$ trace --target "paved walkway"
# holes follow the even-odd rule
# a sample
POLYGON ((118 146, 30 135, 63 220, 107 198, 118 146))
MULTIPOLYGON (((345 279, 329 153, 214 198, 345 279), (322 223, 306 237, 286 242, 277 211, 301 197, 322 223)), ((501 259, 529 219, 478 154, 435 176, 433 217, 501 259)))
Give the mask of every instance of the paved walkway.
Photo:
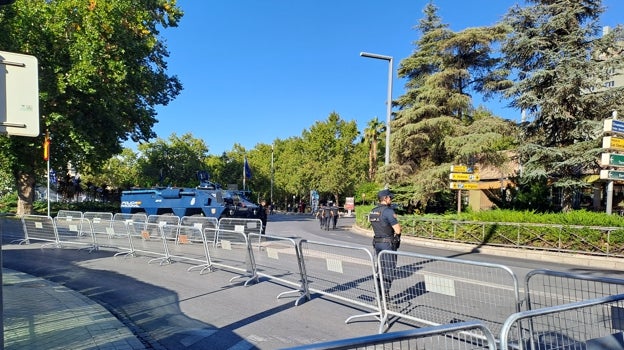
POLYGON ((122 323, 103 307, 81 294, 49 281, 3 267, 2 272, 3 291, 4 349, 10 350, 57 349, 77 349, 134 350, 147 348, 122 323))

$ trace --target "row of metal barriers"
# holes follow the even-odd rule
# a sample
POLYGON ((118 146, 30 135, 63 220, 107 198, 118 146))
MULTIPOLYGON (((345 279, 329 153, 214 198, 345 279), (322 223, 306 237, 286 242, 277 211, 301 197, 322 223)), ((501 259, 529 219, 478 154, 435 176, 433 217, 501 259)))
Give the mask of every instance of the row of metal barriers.
POLYGON ((167 263, 177 261, 189 263, 188 271, 200 270, 200 274, 215 268, 223 268, 238 274, 230 282, 243 278, 243 284, 256 283, 262 278, 274 280, 287 288, 277 298, 295 295, 295 306, 319 294, 366 311, 346 318, 346 324, 362 318, 372 318, 379 321, 377 333, 369 336, 308 345, 295 349, 380 349, 390 348, 413 349, 533 349, 547 350, 564 349, 624 349, 624 280, 546 270, 537 270, 527 273, 522 285, 513 271, 503 265, 397 251, 383 251, 376 257, 365 247, 291 238, 262 233, 262 222, 254 219, 186 217, 134 214, 88 213, 60 211, 56 217, 29 215, 21 217, 24 233, 23 242, 41 242, 43 246, 75 246, 91 250, 105 248, 116 249, 116 256, 146 255, 151 258, 148 262, 167 263), (386 332, 396 323, 407 324, 415 328, 407 331, 386 332), (383 259, 397 260, 396 269, 383 270, 383 259), (389 291, 379 280, 393 280, 389 291))

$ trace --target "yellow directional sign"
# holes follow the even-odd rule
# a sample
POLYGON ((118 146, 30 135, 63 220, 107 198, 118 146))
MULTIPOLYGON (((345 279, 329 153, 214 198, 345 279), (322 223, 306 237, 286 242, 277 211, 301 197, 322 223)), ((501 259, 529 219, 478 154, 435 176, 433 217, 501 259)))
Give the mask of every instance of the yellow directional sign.
POLYGON ((477 181, 480 179, 479 174, 461 173, 450 173, 449 178, 450 180, 465 181, 477 181))
POLYGON ((477 168, 473 166, 457 165, 451 165, 450 170, 451 172, 462 173, 472 173, 477 171, 478 170, 477 168))
POLYGON ((618 138, 610 136, 605 136, 604 138, 603 136, 603 141, 602 148, 613 149, 624 149, 624 139, 622 138, 618 138))
POLYGON ((464 182, 466 183, 460 182, 450 182, 450 189, 454 189, 461 190, 459 189, 470 190, 476 190, 480 187, 478 187, 478 183, 470 182, 464 182))

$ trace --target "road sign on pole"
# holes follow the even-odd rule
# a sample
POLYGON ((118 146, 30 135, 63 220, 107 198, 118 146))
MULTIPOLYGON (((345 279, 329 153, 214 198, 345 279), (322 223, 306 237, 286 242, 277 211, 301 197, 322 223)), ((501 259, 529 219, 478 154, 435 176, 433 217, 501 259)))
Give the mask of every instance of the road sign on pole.
POLYGON ((450 173, 449 178, 450 180, 465 181, 479 181, 480 177, 479 178, 479 174, 461 173, 450 173))
POLYGON ((475 182, 450 182, 450 189, 454 189, 459 190, 463 189, 464 190, 478 190, 479 188, 479 184, 475 182))
POLYGON ((601 160, 601 165, 603 166, 624 167, 624 154, 602 153, 601 160))
POLYGON ((17 136, 35 137, 39 136, 40 131, 39 124, 39 105, 38 82, 38 62, 36 57, 22 54, 0 51, 0 134, 5 134, 17 136))

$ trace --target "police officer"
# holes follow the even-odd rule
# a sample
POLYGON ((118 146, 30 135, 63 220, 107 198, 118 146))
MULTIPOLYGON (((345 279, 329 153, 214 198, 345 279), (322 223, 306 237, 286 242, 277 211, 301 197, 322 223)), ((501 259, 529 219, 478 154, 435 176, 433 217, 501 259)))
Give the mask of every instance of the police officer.
POLYGON ((316 215, 319 220, 321 230, 325 228, 326 218, 326 211, 325 204, 321 204, 317 211, 316 215))
POLYGON ((259 211, 260 209, 259 215, 258 215, 261 221, 262 225, 261 234, 265 234, 266 230, 267 220, 268 219, 267 215, 268 209, 267 205, 266 200, 262 199, 260 203, 260 206, 259 211))
MULTIPOLYGON (((377 255, 383 250, 389 250, 396 251, 400 244, 401 228, 396 215, 391 205, 394 195, 390 190, 385 189, 378 192, 379 203, 369 214, 369 219, 374 233, 373 246, 377 255)), ((387 298, 393 279, 394 273, 397 263, 397 256, 393 254, 384 254, 383 260, 379 262, 381 266, 383 278, 383 285, 387 298)))
POLYGON ((332 229, 335 230, 336 228, 339 217, 339 209, 337 205, 337 204, 334 203, 331 208, 331 209, 332 229))
POLYGON ((332 221, 332 211, 333 203, 332 201, 328 201, 326 206, 324 208, 324 224, 323 229, 328 231, 330 229, 332 221))

